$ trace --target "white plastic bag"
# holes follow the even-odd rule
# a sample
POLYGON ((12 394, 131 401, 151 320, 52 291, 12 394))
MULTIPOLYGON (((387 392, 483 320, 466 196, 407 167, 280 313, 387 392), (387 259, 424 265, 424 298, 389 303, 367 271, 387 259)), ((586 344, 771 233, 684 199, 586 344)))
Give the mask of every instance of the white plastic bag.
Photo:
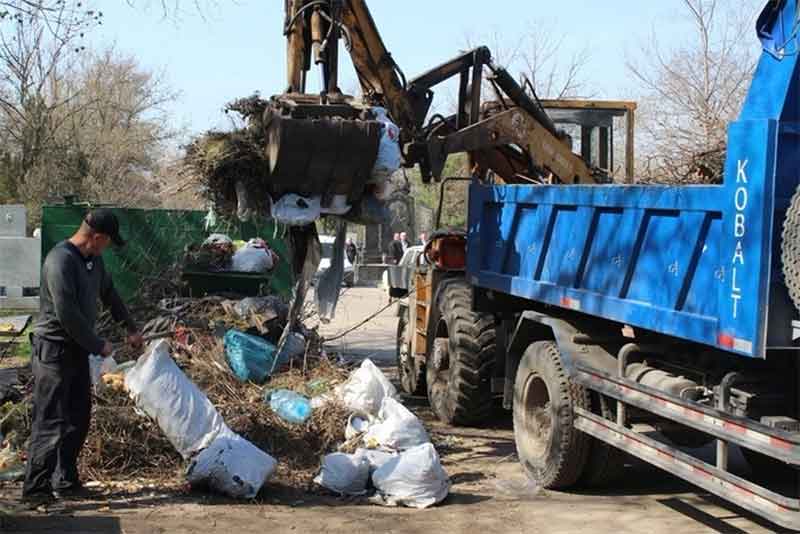
POLYGON ((370 426, 366 432, 363 439, 367 447, 372 448, 381 447, 400 451, 421 445, 430 441, 429 437, 422 423, 415 415, 394 398, 388 397, 383 400, 378 416, 378 422, 370 426))
POLYGON ((370 359, 365 359, 359 368, 351 374, 347 381, 337 388, 337 392, 343 403, 350 411, 377 416, 385 397, 396 397, 397 393, 395 388, 370 359))
POLYGON ((227 430, 217 437, 212 443, 192 460, 187 471, 187 481, 193 485, 206 485, 213 490, 235 498, 251 499, 255 497, 263 485, 274 472, 276 465, 274 458, 237 434, 227 430))
POLYGON ((272 205, 271 212, 272 217, 281 223, 291 226, 305 226, 317 220, 321 215, 321 197, 317 196, 310 198, 291 193, 284 195, 276 202, 272 205))
POLYGON ((138 408, 155 420, 167 438, 181 455, 186 459, 208 446, 223 430, 229 432, 222 418, 207 397, 183 373, 170 356, 168 343, 163 339, 151 343, 146 352, 125 375, 125 386, 138 408))
POLYGON ((314 480, 316 484, 343 495, 361 495, 365 493, 367 484, 370 474, 370 464, 365 456, 356 454, 332 453, 325 456, 322 463, 321 470, 314 480))
POLYGON ((389 461, 397 457, 398 453, 397 452, 374 449, 357 449, 355 454, 364 457, 368 462, 370 471, 370 475, 389 461))
POLYGON ((383 126, 376 160, 371 173, 372 181, 378 182, 386 180, 400 167, 401 161, 401 152, 399 143, 400 135, 400 129, 389 119, 386 109, 379 107, 375 107, 371 109, 376 116, 376 120, 382 123, 383 126))
POLYGON ((245 245, 233 254, 232 259, 231 270, 237 272, 262 273, 270 271, 273 267, 273 256, 269 251, 263 248, 258 248, 245 245))
POLYGON ((115 360, 111 356, 105 357, 99 355, 91 354, 89 357, 91 384, 94 386, 102 385, 102 375, 113 373, 116 371, 118 366, 115 360))
POLYGON ((442 467, 437 453, 432 444, 426 443, 403 452, 387 461, 372 474, 372 482, 378 492, 380 503, 390 506, 403 505, 416 508, 426 508, 440 502, 447 496, 450 486, 449 478, 442 467))

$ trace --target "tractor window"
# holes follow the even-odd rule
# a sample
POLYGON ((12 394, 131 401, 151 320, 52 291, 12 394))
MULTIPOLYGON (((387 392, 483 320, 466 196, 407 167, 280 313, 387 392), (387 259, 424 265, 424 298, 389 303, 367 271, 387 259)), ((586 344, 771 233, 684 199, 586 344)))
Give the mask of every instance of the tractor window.
POLYGON ((633 146, 632 141, 634 104, 596 101, 576 101, 552 100, 542 102, 543 107, 573 151, 591 165, 605 171, 614 182, 625 182, 632 179, 633 161, 633 146))

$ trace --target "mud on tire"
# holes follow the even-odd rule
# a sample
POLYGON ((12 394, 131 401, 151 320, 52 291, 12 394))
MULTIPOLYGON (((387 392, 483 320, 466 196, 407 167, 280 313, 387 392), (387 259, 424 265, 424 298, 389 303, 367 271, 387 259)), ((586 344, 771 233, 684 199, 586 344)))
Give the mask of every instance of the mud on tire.
POLYGON ((449 424, 470 425, 482 422, 491 414, 493 406, 491 388, 496 352, 496 324, 492 315, 478 313, 471 311, 472 289, 465 279, 458 278, 444 281, 438 290, 435 304, 440 325, 447 333, 447 338, 436 338, 426 364, 426 377, 428 397, 432 410, 439 419, 449 424))
POLYGON ((530 479, 536 484, 549 489, 563 489, 576 485, 583 475, 592 443, 590 437, 573 427, 574 411, 576 407, 591 409, 589 392, 583 387, 571 383, 565 370, 556 344, 550 340, 532 343, 525 352, 517 369, 514 390, 513 414, 515 440, 520 461, 530 479))
POLYGON ((424 395, 426 390, 424 365, 419 364, 411 353, 411 347, 410 343, 407 339, 408 335, 408 329, 414 327, 408 324, 409 320, 409 313, 407 307, 400 317, 397 329, 396 354, 396 363, 402 388, 404 392, 410 395, 424 395))

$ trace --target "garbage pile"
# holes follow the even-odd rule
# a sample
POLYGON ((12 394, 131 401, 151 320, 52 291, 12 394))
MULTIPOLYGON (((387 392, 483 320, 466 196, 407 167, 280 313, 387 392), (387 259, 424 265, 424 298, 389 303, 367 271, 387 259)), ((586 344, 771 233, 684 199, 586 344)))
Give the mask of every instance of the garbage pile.
POLYGON ((277 265, 280 258, 264 239, 258 238, 251 239, 246 242, 240 240, 234 241, 224 234, 211 234, 203 243, 190 245, 186 248, 184 260, 184 269, 193 271, 214 272, 268 273, 277 265))
MULTIPOLYGON (((126 434, 124 439, 145 439, 149 467, 177 475, 183 461, 189 462, 184 477, 194 487, 207 488, 234 498, 254 498, 272 476, 284 483, 308 491, 318 487, 339 495, 358 496, 372 493, 371 502, 385 505, 424 508, 440 502, 448 495, 450 483, 422 422, 398 401, 394 387, 371 361, 366 360, 344 381, 344 369, 322 358, 309 374, 295 369, 275 375, 262 389, 223 368, 220 351, 205 345, 203 354, 216 354, 216 358, 201 356, 189 364, 184 360, 187 348, 160 340, 124 372, 124 379, 119 382, 116 368, 102 376, 103 391, 125 391, 134 402, 126 407, 146 413, 148 426, 128 420, 134 430, 148 427, 147 436, 126 434), (155 426, 161 433, 158 440, 152 441, 155 426)), ((84 469, 95 475, 126 474, 138 447, 114 447, 116 461, 98 466, 99 456, 108 461, 108 436, 86 452, 84 469)))
MULTIPOLYGON (((293 332, 279 350, 276 342, 286 318, 286 304, 274 297, 251 298, 234 301, 209 296, 203 299, 170 298, 158 304, 162 314, 149 321, 150 330, 168 329, 169 336, 156 335, 143 354, 116 352, 113 358, 91 357, 94 394, 92 425, 79 465, 84 477, 100 481, 155 480, 155 484, 172 485, 183 479, 191 485, 235 498, 249 499, 258 495, 268 480, 304 492, 332 492, 339 495, 370 495, 373 503, 427 507, 443 500, 450 484, 422 422, 398 401, 395 388, 369 359, 351 372, 346 365, 325 353, 313 331, 293 332)), ((28 398, 0 406, 0 430, 8 436, 0 453, 0 479, 19 479, 23 474, 25 443, 30 427, 28 398)))
POLYGON ((319 475, 314 479, 315 483, 333 492, 344 495, 362 495, 372 492, 372 502, 390 506, 403 505, 418 508, 425 508, 440 502, 447 496, 450 486, 449 478, 442 467, 437 453, 421 421, 398 401, 395 388, 368 358, 344 383, 335 390, 333 398, 342 401, 350 414, 345 433, 347 441, 342 450, 355 449, 351 452, 336 452, 324 456, 319 475))

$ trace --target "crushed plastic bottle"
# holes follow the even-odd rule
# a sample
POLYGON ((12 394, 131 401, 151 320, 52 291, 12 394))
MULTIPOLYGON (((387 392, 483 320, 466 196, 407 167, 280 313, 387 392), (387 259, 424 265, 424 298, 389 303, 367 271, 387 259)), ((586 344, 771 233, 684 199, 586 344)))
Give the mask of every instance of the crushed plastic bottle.
POLYGON ((268 392, 265 401, 268 401, 271 408, 276 414, 284 420, 291 423, 302 424, 309 418, 312 412, 312 408, 309 399, 292 391, 283 389, 268 392))

